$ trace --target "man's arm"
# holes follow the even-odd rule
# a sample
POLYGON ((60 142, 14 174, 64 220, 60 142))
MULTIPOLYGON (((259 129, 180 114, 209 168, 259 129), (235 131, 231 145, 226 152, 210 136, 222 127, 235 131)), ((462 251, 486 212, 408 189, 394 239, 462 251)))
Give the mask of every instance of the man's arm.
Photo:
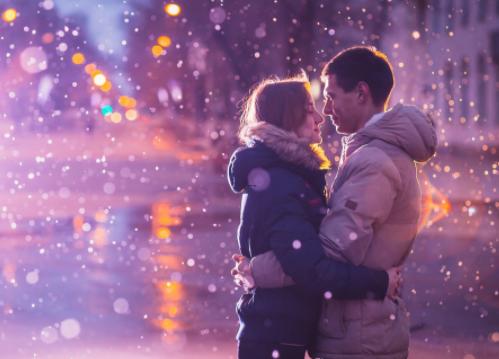
POLYGON ((295 284, 292 278, 285 273, 275 255, 272 251, 269 251, 251 258, 250 265, 251 274, 254 280, 256 287, 265 288, 283 287, 295 284))
POLYGON ((270 234, 270 242, 271 248, 284 272, 292 278, 297 285, 311 292, 323 295, 328 292, 337 299, 362 299, 368 297, 381 299, 385 296, 388 284, 388 276, 386 272, 361 267, 327 258, 319 240, 314 225, 309 221, 300 197, 289 194, 284 196, 279 196, 272 198, 272 208, 269 212, 270 234))

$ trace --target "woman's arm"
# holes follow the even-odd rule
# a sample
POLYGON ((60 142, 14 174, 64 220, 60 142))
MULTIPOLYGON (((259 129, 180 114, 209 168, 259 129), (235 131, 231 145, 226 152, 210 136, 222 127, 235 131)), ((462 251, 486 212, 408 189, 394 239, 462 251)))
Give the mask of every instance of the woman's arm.
POLYGON ((328 293, 338 299, 363 299, 367 297, 382 299, 386 295, 388 284, 388 276, 386 272, 345 263, 326 257, 314 225, 309 220, 301 199, 296 193, 300 193, 299 190, 292 193, 273 195, 270 201, 271 208, 268 212, 268 222, 270 226, 270 246, 284 273, 291 277, 296 284, 307 291, 322 295, 328 293))

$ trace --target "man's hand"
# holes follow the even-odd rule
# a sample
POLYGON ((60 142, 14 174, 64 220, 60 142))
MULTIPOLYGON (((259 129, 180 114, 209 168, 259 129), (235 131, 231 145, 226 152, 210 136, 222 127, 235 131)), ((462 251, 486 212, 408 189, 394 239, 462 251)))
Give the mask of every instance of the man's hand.
POLYGON ((402 283, 401 268, 399 267, 394 267, 387 270, 387 272, 389 279, 388 287, 386 296, 390 298, 394 298, 400 295, 402 283))
POLYGON ((255 286, 255 282, 251 270, 250 263, 249 259, 239 254, 233 254, 232 257, 235 263, 234 267, 231 270, 231 274, 233 277, 236 284, 241 287, 246 291, 252 290, 255 286))

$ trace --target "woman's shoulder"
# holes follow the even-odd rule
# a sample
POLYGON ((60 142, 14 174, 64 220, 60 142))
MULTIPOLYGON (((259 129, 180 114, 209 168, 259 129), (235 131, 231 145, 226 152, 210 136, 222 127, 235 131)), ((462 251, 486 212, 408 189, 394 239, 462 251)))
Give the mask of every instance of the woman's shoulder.
POLYGON ((294 193, 302 193, 306 187, 306 181, 301 176, 285 166, 276 166, 278 165, 265 168, 261 167, 254 168, 247 174, 247 193, 252 197, 270 200, 291 195, 294 193))

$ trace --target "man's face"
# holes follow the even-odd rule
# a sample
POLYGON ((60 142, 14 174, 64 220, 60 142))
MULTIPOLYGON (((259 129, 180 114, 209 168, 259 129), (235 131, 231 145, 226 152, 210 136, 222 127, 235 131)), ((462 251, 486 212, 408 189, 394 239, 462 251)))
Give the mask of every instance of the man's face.
POLYGON ((336 131, 340 134, 350 134, 358 131, 360 122, 361 112, 360 114, 361 107, 357 99, 358 97, 355 89, 349 92, 346 92, 338 85, 336 75, 328 75, 325 83, 324 96, 325 102, 323 110, 324 115, 328 117, 336 127, 336 131))

